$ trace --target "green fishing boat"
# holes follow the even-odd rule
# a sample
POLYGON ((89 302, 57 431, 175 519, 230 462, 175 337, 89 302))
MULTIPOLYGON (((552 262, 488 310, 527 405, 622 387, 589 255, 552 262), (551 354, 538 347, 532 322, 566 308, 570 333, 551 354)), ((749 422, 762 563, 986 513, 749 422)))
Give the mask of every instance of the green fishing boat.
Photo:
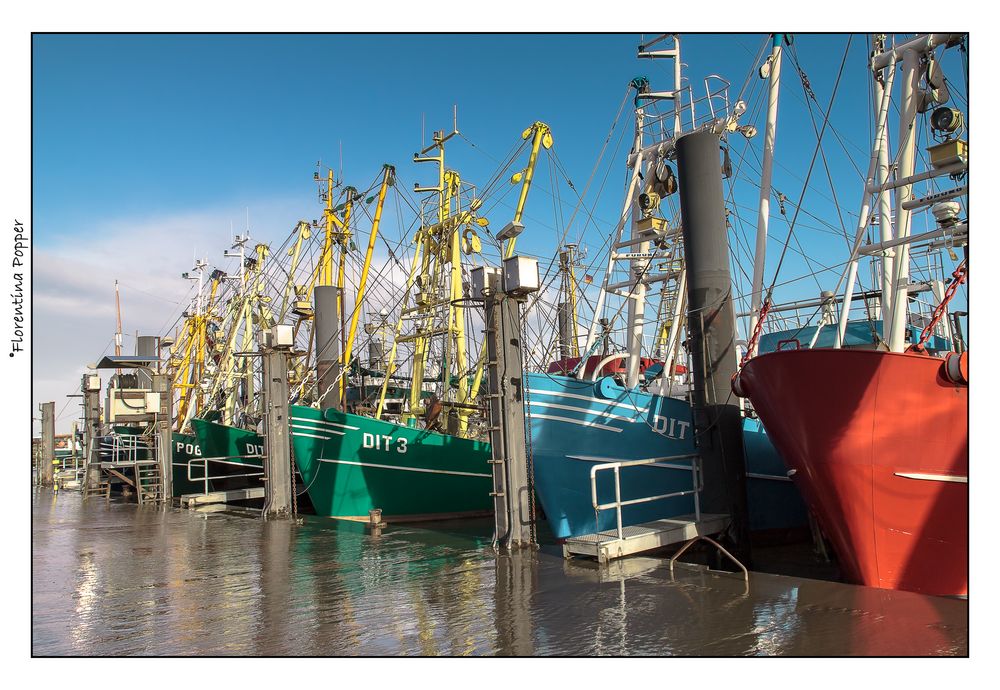
MULTIPOLYGON (((463 255, 478 265, 485 262, 477 229, 488 226, 488 220, 477 213, 484 203, 473 186, 445 165, 445 145, 458 131, 433 133, 433 143, 414 156, 414 162, 436 166, 438 185, 414 189, 431 195, 423 205, 403 299, 400 303, 392 346, 387 358, 369 356, 369 368, 362 368, 353 351, 361 309, 355 308, 347 326, 346 314, 339 314, 343 281, 331 292, 329 280, 316 287, 313 313, 317 388, 314 406, 290 406, 290 431, 294 458, 315 511, 321 515, 368 520, 370 511, 378 509, 386 521, 406 522, 490 514, 493 509, 493 476, 486 420, 478 400, 485 360, 485 343, 466 330, 468 296, 463 275, 463 255), (383 379, 377 390, 365 382, 365 376, 383 379), (342 354, 337 351, 345 330, 347 341, 342 354), (404 362, 409 362, 409 372, 400 371, 404 362)), ((529 154, 528 166, 510 179, 521 188, 511 227, 519 227, 539 149, 551 147, 551 136, 546 124, 537 121, 521 134, 529 154)), ((392 167, 386 166, 355 303, 364 304, 366 281, 385 194, 394 185, 392 167)), ((513 254, 515 231, 502 249, 505 257, 513 254)), ((346 248, 346 231, 337 240, 346 248)))
POLYGON ((208 471, 210 478, 211 490, 218 491, 246 488, 260 487, 263 468, 264 442, 260 435, 252 431, 204 419, 195 419, 190 421, 203 457, 208 459, 208 471))
POLYGON ((195 493, 200 493, 204 491, 204 482, 189 480, 189 464, 192 460, 196 460, 190 471, 190 476, 195 479, 204 476, 200 460, 202 454, 197 437, 192 434, 184 434, 177 432, 172 432, 172 492, 174 497, 195 493))
POLYGON ((370 510, 380 509, 387 521, 411 521, 483 515, 492 511, 490 449, 488 443, 406 426, 331 409, 324 410, 292 405, 291 410, 291 435, 294 458, 316 512, 321 515, 368 520, 370 510))

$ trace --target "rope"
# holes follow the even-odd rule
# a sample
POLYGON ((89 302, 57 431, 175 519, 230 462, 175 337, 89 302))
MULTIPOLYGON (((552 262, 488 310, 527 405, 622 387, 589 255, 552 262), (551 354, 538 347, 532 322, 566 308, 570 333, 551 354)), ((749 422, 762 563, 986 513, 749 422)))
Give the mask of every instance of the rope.
POLYGON ((910 347, 907 351, 920 352, 924 351, 924 346, 930 337, 934 328, 945 313, 947 305, 955 295, 959 286, 966 280, 968 273, 967 261, 963 260, 952 274, 952 280, 945 292, 944 296, 933 312, 930 320, 921 333, 918 342, 910 347))

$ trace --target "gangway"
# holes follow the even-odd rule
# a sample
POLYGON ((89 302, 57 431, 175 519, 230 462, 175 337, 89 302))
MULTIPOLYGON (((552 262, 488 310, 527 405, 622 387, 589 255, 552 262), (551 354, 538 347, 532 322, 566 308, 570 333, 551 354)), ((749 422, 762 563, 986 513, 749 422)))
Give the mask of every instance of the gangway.
MULTIPOLYGON (((611 560, 645 553, 674 544, 683 543, 721 533, 728 527, 730 515, 702 513, 700 509, 699 496, 702 486, 699 460, 697 454, 598 463, 591 468, 590 475, 592 503, 597 517, 605 510, 616 510, 616 528, 567 539, 563 546, 563 557, 590 556, 603 565, 611 560), (691 488, 659 495, 622 499, 620 478, 622 469, 636 466, 654 466, 677 470, 690 469, 692 478, 691 488), (623 526, 622 507, 688 495, 694 496, 694 513, 660 519, 636 525, 623 526), (612 502, 599 503, 597 484, 598 473, 611 471, 614 477, 615 497, 612 502), (675 464, 688 459, 690 464, 675 464)), ((598 459, 587 456, 572 456, 576 459, 592 461, 598 459)))

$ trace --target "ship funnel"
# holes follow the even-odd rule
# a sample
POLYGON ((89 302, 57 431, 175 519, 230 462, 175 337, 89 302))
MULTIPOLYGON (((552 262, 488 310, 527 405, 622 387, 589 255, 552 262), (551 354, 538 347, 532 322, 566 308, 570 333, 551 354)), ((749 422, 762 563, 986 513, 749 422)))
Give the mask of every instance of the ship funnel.
POLYGON ((340 346, 340 320, 338 310, 338 288, 334 286, 316 286, 314 293, 314 319, 317 379, 318 387, 317 393, 321 409, 328 409, 339 405, 340 346))

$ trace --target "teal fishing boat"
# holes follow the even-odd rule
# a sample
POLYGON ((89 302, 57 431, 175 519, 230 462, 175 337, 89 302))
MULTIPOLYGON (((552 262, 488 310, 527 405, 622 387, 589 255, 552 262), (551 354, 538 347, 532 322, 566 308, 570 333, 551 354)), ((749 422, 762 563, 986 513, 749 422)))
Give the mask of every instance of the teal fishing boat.
POLYGON ((193 419, 191 423, 203 460, 202 465, 209 478, 211 490, 216 491, 260 487, 263 470, 264 441, 260 435, 252 431, 204 419, 193 419))
POLYGON ((368 520, 370 510, 380 509, 384 520, 410 521, 484 515, 492 510, 492 475, 489 463, 491 447, 487 443, 343 412, 333 409, 322 410, 300 406, 291 406, 291 436, 295 461, 312 504, 319 515, 368 520))
MULTIPOLYGON (((370 510, 381 510, 383 519, 396 522, 481 515, 493 512, 491 446, 484 441, 486 424, 477 402, 485 358, 483 345, 466 336, 466 291, 463 281, 463 257, 480 254, 483 246, 476 229, 489 223, 476 212, 484 203, 470 184, 445 165, 444 143, 457 134, 440 131, 433 134, 433 143, 414 157, 414 161, 435 164, 439 185, 416 190, 432 193, 423 208, 392 348, 382 372, 367 371, 369 375, 380 374, 382 381, 376 404, 363 414, 352 414, 350 390, 365 391, 349 380, 358 367, 351 356, 359 309, 353 314, 344 352, 338 363, 332 353, 340 337, 335 312, 327 315, 336 297, 323 286, 317 287, 314 330, 317 356, 317 407, 291 405, 290 428, 295 461, 317 514, 368 520, 370 510), (412 348, 408 376, 398 376, 405 349, 412 348), (392 382, 407 379, 405 388, 392 382)), ((546 124, 536 121, 520 135, 530 149, 528 166, 511 180, 521 188, 512 224, 519 225, 539 150, 552 146, 551 134, 546 124)), ((374 223, 356 302, 364 303, 364 287, 377 225, 374 223)), ((376 224, 387 186, 384 182, 375 216, 376 224)), ((513 238, 503 248, 508 257, 513 251, 513 238)))

